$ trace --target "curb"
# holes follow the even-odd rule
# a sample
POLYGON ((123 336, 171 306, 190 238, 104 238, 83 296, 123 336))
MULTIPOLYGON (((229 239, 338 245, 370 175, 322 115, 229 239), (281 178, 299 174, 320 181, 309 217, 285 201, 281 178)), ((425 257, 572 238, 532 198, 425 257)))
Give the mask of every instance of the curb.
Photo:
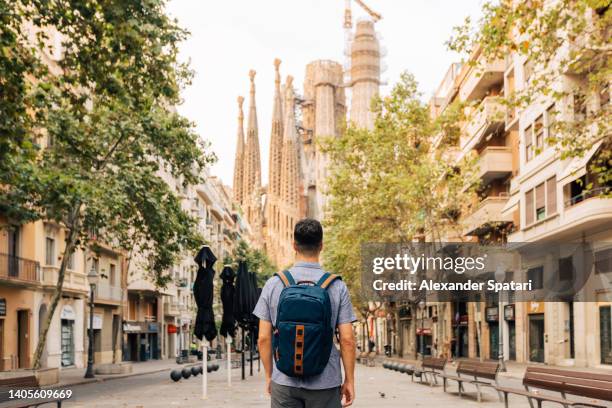
POLYGON ((63 388, 93 383, 98 383, 120 379, 139 376, 157 373, 166 371, 171 369, 171 367, 163 368, 150 371, 134 373, 122 374, 114 376, 96 377, 92 379, 86 379, 84 378, 78 381, 73 382, 64 384, 56 384, 47 386, 41 388, 46 389, 50 389, 63 388))

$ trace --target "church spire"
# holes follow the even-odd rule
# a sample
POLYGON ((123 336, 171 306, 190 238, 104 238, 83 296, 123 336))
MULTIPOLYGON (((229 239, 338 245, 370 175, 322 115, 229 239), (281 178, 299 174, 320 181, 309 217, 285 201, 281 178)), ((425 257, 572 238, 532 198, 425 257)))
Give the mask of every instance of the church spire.
POLYGON ((244 187, 243 194, 246 200, 255 192, 259 193, 261 186, 261 169, 259 145, 257 116, 255 98, 255 85, 254 81, 256 72, 252 69, 249 73, 250 79, 250 102, 248 118, 245 160, 245 170, 243 183, 244 187))
POLYGON ((285 85, 285 127, 283 137, 282 164, 281 189, 281 201, 292 208, 297 208, 298 204, 299 186, 299 163, 296 126, 294 106, 295 100, 292 83, 293 78, 288 75, 285 85))
POLYGON ((237 142, 236 147, 234 167, 233 190, 234 200, 242 205, 244 197, 243 193, 244 185, 244 131, 244 120, 243 107, 244 97, 240 96, 237 98, 238 106, 238 119, 237 142))
POLYGON ((283 138, 283 100, 281 96, 280 83, 281 82, 279 68, 281 63, 280 59, 274 59, 275 73, 275 83, 273 104, 272 123, 270 142, 269 169, 269 187, 268 192, 272 199, 280 196, 281 186, 281 173, 283 138))

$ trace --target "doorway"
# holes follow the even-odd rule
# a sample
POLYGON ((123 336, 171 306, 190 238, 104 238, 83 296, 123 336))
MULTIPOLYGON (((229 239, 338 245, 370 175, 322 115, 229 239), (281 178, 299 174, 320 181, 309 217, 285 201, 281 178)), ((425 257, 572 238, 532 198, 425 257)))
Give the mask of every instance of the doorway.
POLYGON ((509 360, 516 360, 516 326, 514 321, 508 321, 508 331, 509 353, 509 357, 508 355, 509 360))
POLYGON ((543 363, 545 359, 544 348, 545 340, 544 342, 545 328, 544 314, 533 314, 529 316, 529 360, 533 362, 538 362, 543 363))
POLYGON ((4 319, 0 319, 0 371, 4 371, 5 370, 4 363, 4 352, 3 354, 4 346, 4 340, 3 342, 4 336, 4 319))
POLYGON ((496 322, 489 322, 489 342, 490 358, 495 360, 499 359, 499 324, 496 322))
POLYGON ((18 350, 18 368, 29 368, 29 352, 28 354, 29 346, 29 310, 19 310, 17 313, 17 322, 18 328, 17 332, 18 350))
POLYGON ((62 319, 61 322, 61 361, 62 367, 70 366, 74 365, 74 320, 62 319))

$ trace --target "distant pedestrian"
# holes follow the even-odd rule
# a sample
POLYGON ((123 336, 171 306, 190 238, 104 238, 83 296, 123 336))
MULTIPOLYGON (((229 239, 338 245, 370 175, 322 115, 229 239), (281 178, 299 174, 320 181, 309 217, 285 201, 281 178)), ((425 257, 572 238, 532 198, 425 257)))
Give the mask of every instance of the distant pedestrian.
POLYGON ((355 400, 354 375, 356 347, 352 323, 357 320, 353 310, 347 287, 338 277, 324 272, 318 262, 323 243, 323 228, 317 220, 303 219, 295 225, 293 246, 296 252, 296 262, 289 270, 278 273, 267 281, 253 313, 260 319, 259 342, 260 355, 266 372, 267 391, 271 396, 271 407, 334 408, 351 405, 355 400), (339 351, 333 344, 335 330, 339 335, 339 351), (345 376, 343 381, 340 359, 344 367, 345 376))

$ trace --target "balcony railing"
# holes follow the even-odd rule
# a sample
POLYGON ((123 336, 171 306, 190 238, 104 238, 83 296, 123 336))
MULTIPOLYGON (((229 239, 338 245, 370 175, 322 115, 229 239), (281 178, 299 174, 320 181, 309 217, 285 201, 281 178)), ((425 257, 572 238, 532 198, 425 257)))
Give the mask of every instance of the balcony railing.
POLYGON ((39 275, 39 265, 36 261, 6 254, 0 254, 0 279, 4 279, 27 282, 37 282, 40 280, 39 275))
POLYGON ((488 146, 480 153, 480 157, 478 165, 479 167, 479 175, 485 184, 497 178, 503 177, 512 172, 512 153, 509 147, 501 146, 488 146))
POLYGON ((498 97, 490 96, 483 99, 476 111, 466 124, 465 129, 466 143, 463 143, 462 148, 472 149, 486 136, 495 130, 503 124, 505 119, 503 107, 498 97))
POLYGON ((503 215, 502 210, 509 198, 507 195, 501 195, 497 196, 490 196, 481 201, 475 210, 468 216, 464 220, 464 235, 479 235, 486 226, 498 223, 504 223, 511 222, 512 220, 511 216, 503 215))
POLYGON ((505 68, 504 60, 501 59, 493 62, 486 62, 481 59, 475 66, 473 66, 467 74, 463 84, 458 92, 462 101, 471 100, 477 100, 483 98, 491 87, 501 84, 503 81, 503 75, 505 68))
POLYGON ((597 197, 605 194, 609 195, 611 192, 609 187, 600 187, 595 189, 586 190, 577 195, 576 195, 564 201, 564 206, 567 208, 575 205, 587 199, 597 197))
POLYGON ((176 316, 180 314, 180 308, 178 303, 176 302, 166 302, 168 303, 164 303, 164 314, 170 316, 176 316))
POLYGON ((97 284, 95 290, 95 299, 100 301, 104 300, 120 302, 122 297, 122 291, 121 287, 115 286, 108 284, 97 284))

